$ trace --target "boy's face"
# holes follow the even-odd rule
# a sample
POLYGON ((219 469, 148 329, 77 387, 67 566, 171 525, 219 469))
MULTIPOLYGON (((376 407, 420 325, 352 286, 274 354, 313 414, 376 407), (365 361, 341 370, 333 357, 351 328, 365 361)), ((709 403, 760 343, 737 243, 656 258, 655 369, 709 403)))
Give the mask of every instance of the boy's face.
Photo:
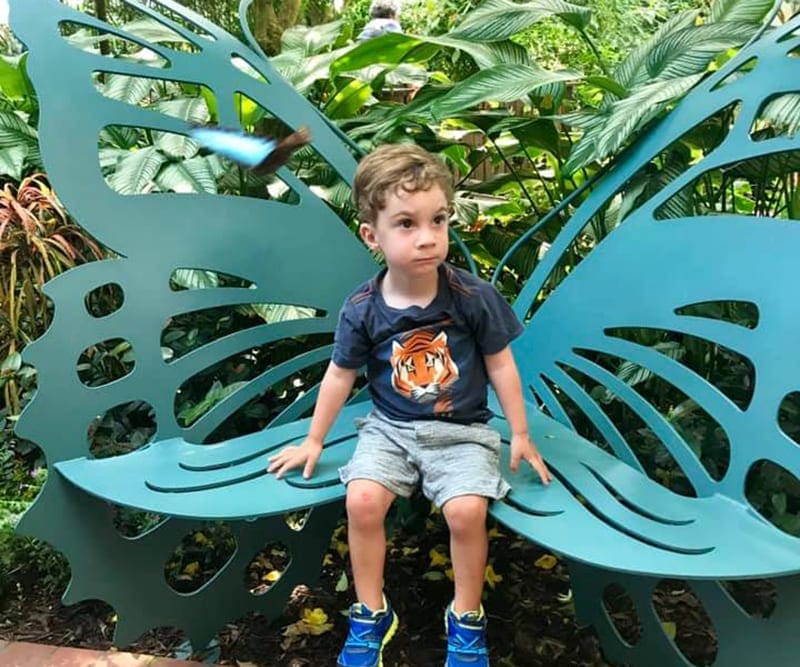
POLYGON ((447 257, 449 243, 448 232, 449 207, 447 199, 442 189, 435 185, 426 190, 409 192, 400 188, 396 191, 387 193, 385 207, 378 212, 374 225, 362 224, 360 228, 361 237, 371 250, 383 252, 389 270, 414 278, 425 277, 436 274, 437 268, 447 257))

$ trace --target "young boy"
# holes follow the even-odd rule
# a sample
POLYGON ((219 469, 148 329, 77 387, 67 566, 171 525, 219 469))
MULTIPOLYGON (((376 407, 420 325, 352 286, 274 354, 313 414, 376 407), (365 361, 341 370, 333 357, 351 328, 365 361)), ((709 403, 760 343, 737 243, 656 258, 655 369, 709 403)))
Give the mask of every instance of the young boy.
POLYGON ((357 603, 350 608, 350 632, 338 660, 339 667, 381 666, 382 650, 397 629, 398 619, 382 590, 386 545, 383 519, 397 495, 409 497, 420 480, 424 495, 441 508, 449 528, 456 594, 445 615, 448 640, 447 667, 488 665, 485 618, 481 601, 488 546, 486 518, 489 499, 501 498, 510 490, 499 471, 500 435, 486 424, 492 415, 487 406, 487 383, 491 381, 511 430, 511 469, 514 473, 524 458, 547 484, 551 476, 529 435, 519 376, 509 345, 523 328, 504 298, 490 284, 445 263, 449 245, 448 224, 453 194, 452 176, 440 159, 412 144, 382 146, 359 163, 352 192, 359 213, 361 238, 371 250, 383 252, 387 267, 348 296, 338 320, 332 361, 325 374, 306 441, 270 458, 269 470, 279 477, 292 468, 304 466, 303 476, 310 477, 322 451, 324 438, 352 390, 358 369, 366 365, 374 409, 359 425, 359 440, 351 461, 339 473, 347 488, 348 539, 357 603))

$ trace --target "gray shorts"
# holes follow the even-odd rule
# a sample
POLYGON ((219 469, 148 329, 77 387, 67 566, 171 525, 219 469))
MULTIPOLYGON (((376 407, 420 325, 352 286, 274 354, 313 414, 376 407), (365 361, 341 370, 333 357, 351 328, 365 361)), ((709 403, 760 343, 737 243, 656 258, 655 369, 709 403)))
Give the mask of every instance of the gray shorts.
POLYGON ((349 463, 339 470, 341 481, 346 484, 353 480, 360 479, 375 481, 397 495, 409 498, 421 478, 423 494, 440 508, 453 497, 464 495, 477 495, 493 499, 503 498, 511 488, 501 476, 499 456, 501 441, 499 433, 486 424, 476 423, 466 425, 434 420, 400 421, 394 420, 373 409, 366 419, 356 419, 359 438, 355 451, 349 463))

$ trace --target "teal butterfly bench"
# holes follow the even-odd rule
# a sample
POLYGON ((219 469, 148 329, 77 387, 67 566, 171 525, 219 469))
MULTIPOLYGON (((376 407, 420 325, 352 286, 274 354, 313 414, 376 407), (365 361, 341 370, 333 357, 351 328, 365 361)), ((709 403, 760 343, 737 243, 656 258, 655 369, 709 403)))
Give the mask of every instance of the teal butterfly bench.
MULTIPOLYGON (((38 369, 39 389, 19 421, 18 434, 41 445, 51 469, 45 487, 18 527, 21 532, 50 542, 65 554, 73 571, 65 602, 102 598, 118 611, 117 644, 126 645, 151 626, 183 628, 195 647, 204 647, 224 623, 252 610, 274 619, 295 585, 314 581, 341 510, 344 492, 335 472, 353 451, 355 418, 370 409, 359 397, 346 408, 330 434, 316 474, 308 481, 294 473, 279 481, 264 473, 269 453, 303 437, 315 396, 313 388, 285 409, 262 431, 215 444, 202 444, 229 416, 274 385, 329 358, 330 341, 267 368, 187 426, 175 415, 175 396, 187 379, 236 353, 293 337, 330 333, 345 294, 377 269, 373 260, 335 213, 286 167, 277 174, 296 195, 295 202, 197 193, 124 194, 109 188, 98 162, 98 135, 108 127, 133 127, 183 137, 190 126, 182 119, 108 98, 97 85, 98 76, 123 75, 205 85, 214 93, 221 125, 237 126, 239 92, 293 127, 309 126, 317 153, 348 182, 356 163, 343 137, 287 84, 260 53, 171 1, 136 6, 192 49, 180 50, 104 23, 52 0, 13 0, 12 27, 30 51, 28 69, 41 101, 40 140, 49 176, 73 217, 118 256, 76 268, 50 282, 45 288, 55 307, 48 333, 24 350, 26 361, 38 369), (220 338, 175 359, 163 355, 161 334, 175 315, 251 303, 295 304, 314 315, 255 327, 220 338), (164 583, 164 560, 181 538, 208 520, 226 521, 236 539, 236 553, 214 578, 193 594, 179 594, 164 583), (147 401, 158 425, 152 441, 127 455, 99 459, 90 455, 86 429, 97 415, 130 401, 147 401), (130 342, 135 363, 128 375, 102 386, 86 386, 75 369, 80 353, 94 344, 117 338, 130 342), (244 585, 243 568, 269 541, 285 543, 292 555, 289 567, 265 595, 253 596, 244 585), (110 58, 78 48, 59 29, 68 24, 149 50, 149 61, 110 58), (135 539, 123 537, 112 526, 109 503, 171 517, 135 539), (249 287, 170 290, 170 277, 185 267, 240 277, 249 287), (114 284, 124 297, 118 310, 96 318, 87 307, 87 295, 114 284), (289 528, 285 514, 313 507, 302 531, 289 528)), ((800 280, 800 227, 794 221, 741 215, 665 216, 662 211, 703 174, 757 158, 783 155, 800 147, 794 135, 753 140, 748 133, 765 101, 796 89, 800 60, 788 56, 800 43, 798 20, 763 37, 699 84, 661 124, 641 138, 595 185, 528 280, 514 307, 530 323, 514 347, 529 401, 531 430, 557 480, 546 489, 526 470, 513 479, 513 492, 490 510, 501 523, 568 559, 578 618, 596 628, 609 660, 632 664, 689 665, 663 627, 652 604, 653 590, 662 578, 685 578, 704 606, 719 638, 716 665, 749 665, 768 658, 772 665, 794 665, 800 644, 792 627, 800 611, 800 541, 762 518, 745 496, 747 475, 758 462, 769 461, 793 476, 800 470, 800 448, 778 423, 779 408, 800 382, 800 315, 789 289, 800 280), (658 155, 701 120, 739 102, 737 119, 719 146, 647 198, 575 268, 540 305, 538 295, 589 220, 658 155), (628 360, 677 388, 709 414, 728 438, 731 453, 725 473, 712 475, 668 418, 599 361, 598 354, 628 360), (719 344, 750 361, 756 382, 745 406, 668 354, 619 335, 625 329, 659 329, 719 344), (649 477, 635 450, 604 411, 601 399, 574 378, 579 374, 619 399, 652 431, 683 473, 695 496, 675 494, 649 477), (772 578, 778 605, 768 619, 751 617, 733 598, 722 580, 772 578), (638 642, 627 642, 617 631, 602 598, 614 583, 629 593, 642 626, 638 642), (757 310, 757 323, 751 327, 702 314, 696 304, 745 302, 757 310), (576 413, 584 414, 608 446, 603 449, 575 433, 576 413)), ((499 417, 493 423, 506 436, 507 427, 499 417)))

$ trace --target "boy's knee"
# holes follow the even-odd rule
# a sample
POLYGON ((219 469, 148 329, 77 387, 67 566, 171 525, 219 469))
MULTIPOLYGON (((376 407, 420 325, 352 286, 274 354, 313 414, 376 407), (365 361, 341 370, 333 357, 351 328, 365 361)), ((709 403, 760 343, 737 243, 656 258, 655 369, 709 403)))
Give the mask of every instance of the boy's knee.
POLYGON ((458 496, 446 502, 442 510, 451 533, 471 532, 477 528, 485 529, 488 503, 485 497, 469 495, 471 496, 458 496))
POLYGON ((363 524, 376 523, 382 523, 388 508, 385 496, 379 490, 362 485, 352 484, 348 486, 346 498, 346 508, 349 522, 354 522, 363 524))

